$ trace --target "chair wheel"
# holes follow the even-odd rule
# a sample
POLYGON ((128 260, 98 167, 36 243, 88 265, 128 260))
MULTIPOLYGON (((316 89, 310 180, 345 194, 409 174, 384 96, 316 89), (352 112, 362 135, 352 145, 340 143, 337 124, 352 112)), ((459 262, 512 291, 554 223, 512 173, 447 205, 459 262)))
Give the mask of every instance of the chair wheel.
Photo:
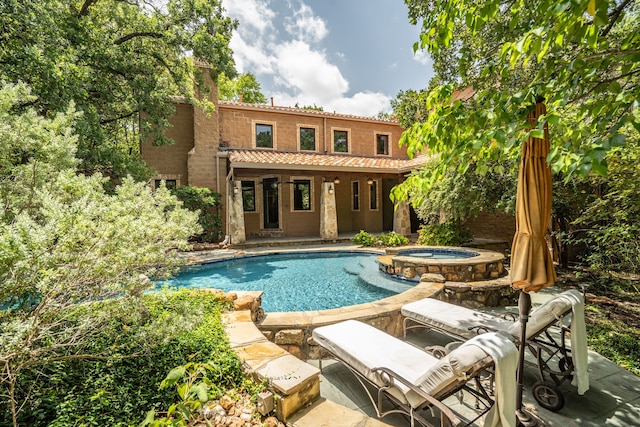
POLYGON ((569 380, 573 380, 573 376, 572 372, 574 368, 573 362, 571 357, 563 357, 559 360, 558 365, 559 369, 562 374, 566 376, 569 380))
POLYGON ((547 382, 539 381, 532 386, 532 394, 536 401, 545 409, 555 412, 559 411, 564 406, 565 402, 564 397, 555 386, 547 382))

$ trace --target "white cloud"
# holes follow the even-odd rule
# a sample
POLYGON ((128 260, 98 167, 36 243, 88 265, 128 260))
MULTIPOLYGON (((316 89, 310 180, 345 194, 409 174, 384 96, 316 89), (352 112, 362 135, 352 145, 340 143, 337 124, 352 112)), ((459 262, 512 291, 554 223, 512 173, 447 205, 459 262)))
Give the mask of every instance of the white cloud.
MULTIPOLYGON (((390 98, 382 93, 361 92, 348 96, 349 82, 345 79, 337 65, 332 63, 324 51, 315 47, 329 32, 323 20, 315 15, 312 9, 302 2, 296 11, 290 6, 282 10, 288 10, 293 14, 283 18, 283 28, 278 28, 271 23, 277 14, 270 8, 270 4, 263 0, 222 0, 229 16, 239 20, 239 28, 234 33, 230 45, 233 50, 238 72, 253 72, 260 81, 270 81, 270 93, 264 93, 267 98, 273 96, 275 105, 294 106, 318 105, 326 111, 363 116, 374 116, 381 111, 391 111, 390 98)), ((344 53, 336 52, 337 57, 341 60, 346 60, 344 53)))
POLYGON ((422 49, 420 49, 414 53, 413 59, 418 62, 424 65, 426 65, 430 64, 431 60, 426 50, 422 49))
POLYGON ((270 55, 262 44, 249 44, 240 34, 236 33, 232 36, 229 46, 233 51, 237 69, 240 73, 247 72, 252 72, 254 75, 259 74, 272 74, 274 71, 274 58, 270 55))
POLYGON ((391 110, 391 105, 390 98, 386 95, 381 93, 363 92, 359 92, 348 98, 342 97, 331 102, 325 110, 330 111, 335 111, 339 113, 351 114, 370 117, 375 116, 381 111, 390 112, 391 110))
POLYGON ((305 4, 301 4, 300 9, 297 10, 292 17, 286 17, 284 21, 284 28, 289 34, 298 40, 301 40, 310 43, 316 43, 322 40, 328 33, 324 20, 314 15, 312 9, 305 4))
POLYGON ((312 50, 309 45, 301 41, 291 41, 278 46, 275 53, 277 70, 280 76, 289 87, 316 98, 316 103, 323 103, 336 97, 340 96, 348 90, 348 83, 341 73, 337 66, 329 63, 324 52, 312 50))
POLYGON ((251 31, 257 31, 263 34, 267 28, 271 26, 271 21, 276 15, 274 11, 268 8, 268 2, 263 0, 223 0, 222 6, 227 10, 227 15, 241 22, 238 31, 245 32, 246 27, 251 27, 251 31))

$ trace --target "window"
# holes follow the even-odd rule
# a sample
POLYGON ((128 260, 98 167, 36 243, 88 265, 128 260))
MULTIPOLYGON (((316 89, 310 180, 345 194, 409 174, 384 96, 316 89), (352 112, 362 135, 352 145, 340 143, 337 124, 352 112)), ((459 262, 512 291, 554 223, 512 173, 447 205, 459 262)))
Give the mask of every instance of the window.
POLYGON ((381 134, 377 134, 376 137, 376 154, 381 155, 389 155, 389 135, 381 134))
POLYGON ((360 209, 359 204, 359 182, 357 181, 352 181, 352 210, 357 211, 360 209))
POLYGON ((370 205, 370 210, 376 210, 378 209, 377 188, 377 181, 373 180, 371 184, 369 185, 370 205))
POLYGON ((334 130, 334 152, 339 152, 348 153, 348 131, 344 130, 334 130))
POLYGON ((311 180, 305 179, 303 180, 299 179, 294 179, 293 182, 293 209, 296 211, 311 211, 311 180))
POLYGON ((243 206, 243 210, 249 212, 256 212, 255 185, 255 181, 241 181, 242 193, 243 206))
POLYGON ((314 128, 307 128, 301 127, 299 130, 300 146, 300 150, 311 151, 316 151, 316 133, 314 128))
POLYGON ((175 189, 177 186, 177 180, 173 179, 156 179, 154 183, 156 189, 160 187, 163 180, 165 183, 165 185, 167 189, 175 189))
POLYGON ((273 126, 266 124, 256 124, 256 148, 273 148, 273 126))

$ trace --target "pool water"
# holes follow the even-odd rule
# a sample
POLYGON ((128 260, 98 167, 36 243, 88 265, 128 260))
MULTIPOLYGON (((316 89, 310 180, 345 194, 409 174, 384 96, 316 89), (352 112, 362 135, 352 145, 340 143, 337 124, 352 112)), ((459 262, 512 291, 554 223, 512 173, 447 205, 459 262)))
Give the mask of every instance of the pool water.
POLYGON ((398 255, 418 258, 442 260, 451 259, 464 259, 473 257, 478 256, 477 252, 463 250, 441 249, 430 249, 426 250, 416 250, 402 251, 398 252, 398 255))
POLYGON ((226 292, 234 290, 254 290, 263 291, 262 306, 265 311, 270 312, 324 310, 374 301, 405 291, 415 284, 393 279, 380 274, 376 260, 377 255, 345 251, 266 255, 239 258, 184 268, 180 273, 169 280, 155 283, 159 289, 164 286, 182 288, 211 288, 220 289, 226 292))

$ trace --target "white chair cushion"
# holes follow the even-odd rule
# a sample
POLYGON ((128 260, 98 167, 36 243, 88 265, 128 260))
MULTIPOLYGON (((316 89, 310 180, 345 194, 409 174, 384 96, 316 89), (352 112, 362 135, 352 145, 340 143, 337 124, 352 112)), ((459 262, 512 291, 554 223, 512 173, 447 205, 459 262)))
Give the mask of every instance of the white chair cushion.
POLYGON ((467 338, 471 338, 477 335, 476 330, 469 330, 469 327, 483 327, 490 331, 507 331, 513 324, 513 322, 488 314, 472 310, 467 308, 444 302, 431 298, 427 298, 404 305, 401 309, 401 314, 408 318, 412 319, 427 326, 442 330, 460 337, 467 338))

